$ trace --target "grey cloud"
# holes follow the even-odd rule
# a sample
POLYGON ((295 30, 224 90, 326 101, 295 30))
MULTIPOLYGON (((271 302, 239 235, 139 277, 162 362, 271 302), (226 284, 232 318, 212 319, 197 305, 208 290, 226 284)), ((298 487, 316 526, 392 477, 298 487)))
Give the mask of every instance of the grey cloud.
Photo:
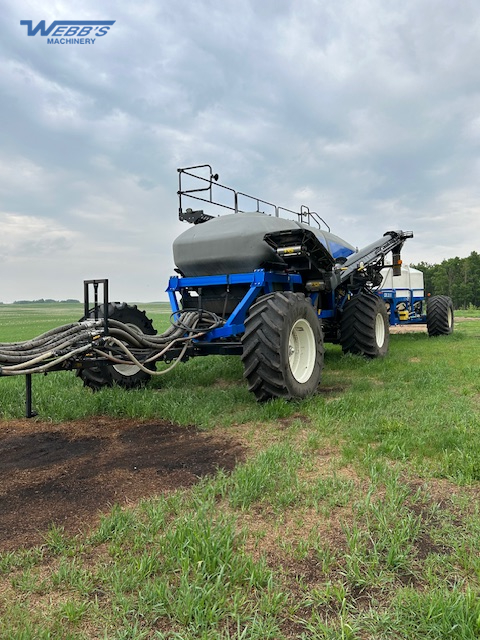
MULTIPOLYGON (((40 247, 31 251, 46 261, 37 270, 42 277, 69 251, 72 265, 59 280, 59 297, 71 297, 69 278, 81 278, 84 271, 106 271, 123 283, 124 298, 160 298, 172 269, 171 242, 184 227, 176 219, 177 166, 210 162, 226 184, 294 209, 304 202, 326 217, 335 231, 356 245, 366 244, 389 228, 412 228, 417 236, 406 249, 409 259, 434 261, 479 249, 477 151, 480 142, 478 57, 480 46, 477 1, 453 4, 422 0, 375 2, 371 0, 324 2, 313 0, 218 3, 214 1, 169 3, 75 2, 56 16, 53 5, 9 1, 5 8, 0 80, 2 129, 0 161, 10 158, 17 176, 0 171, 0 212, 50 219, 70 233, 68 248, 52 245, 47 259, 40 247), (27 37, 19 19, 65 19, 116 19, 110 34, 91 46, 48 46, 42 37, 27 37), (144 284, 151 273, 154 285, 144 284), (453 215, 457 226, 450 233, 453 215)), ((28 297, 12 286, 10 294, 0 292, 0 298, 28 297)), ((41 279, 27 284, 45 298, 41 279)), ((18 266, 16 286, 21 290, 25 276, 18 266)))

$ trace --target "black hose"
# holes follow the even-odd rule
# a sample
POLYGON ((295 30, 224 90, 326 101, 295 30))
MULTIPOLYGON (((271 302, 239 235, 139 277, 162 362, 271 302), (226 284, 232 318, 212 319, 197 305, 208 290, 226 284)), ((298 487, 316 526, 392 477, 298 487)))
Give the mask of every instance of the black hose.
MULTIPOLYGON (((107 350, 116 350, 125 343, 134 348, 150 350, 147 355, 141 354, 144 360, 154 361, 160 358, 177 343, 183 343, 182 354, 193 339, 200 337, 209 331, 222 325, 224 321, 215 314, 208 311, 186 309, 171 315, 171 324, 166 331, 161 334, 152 336, 137 332, 129 326, 119 321, 109 320, 109 329, 112 339, 109 347, 109 336, 104 336, 103 321, 84 321, 61 326, 51 330, 31 340, 13 343, 0 343, 0 375, 16 375, 46 371, 70 358, 86 353, 92 348, 98 353, 103 353, 107 358, 107 350), (105 341, 103 347, 100 339, 105 341)), ((122 362, 140 362, 130 348, 122 347, 123 355, 122 362)))
POLYGON ((42 347, 51 346, 63 340, 70 335, 74 335, 94 328, 96 323, 92 322, 88 323, 75 323, 52 330, 33 339, 22 342, 6 343, 0 343, 0 352, 13 351, 30 351, 30 350, 42 347))
POLYGON ((76 333, 76 335, 71 332, 66 332, 66 335, 61 334, 57 335, 55 339, 45 344, 28 349, 24 349, 19 351, 13 349, 9 350, 4 347, 0 347, 0 361, 7 357, 25 358, 30 359, 32 356, 43 353, 46 351, 53 351, 65 348, 64 345, 71 345, 79 343, 83 343, 91 341, 92 337, 92 331, 88 330, 81 326, 81 331, 76 333))

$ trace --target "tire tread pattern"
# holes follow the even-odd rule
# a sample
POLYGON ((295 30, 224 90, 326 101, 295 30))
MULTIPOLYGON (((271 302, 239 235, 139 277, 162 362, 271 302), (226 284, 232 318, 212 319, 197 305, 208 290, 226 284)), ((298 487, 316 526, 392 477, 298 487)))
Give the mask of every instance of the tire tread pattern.
POLYGON ((251 307, 245 322, 245 331, 242 338, 243 348, 242 360, 244 365, 244 376, 248 382, 248 388, 260 402, 275 398, 307 397, 318 385, 323 364, 323 343, 321 325, 311 304, 302 293, 295 293, 287 291, 268 294, 258 299, 251 307), (316 345, 317 353, 317 363, 310 380, 300 389, 294 389, 285 370, 287 366, 281 352, 284 341, 289 339, 285 332, 290 332, 289 319, 294 308, 307 310, 309 305, 311 309, 306 312, 312 317, 312 325, 317 333, 318 341, 316 345))
POLYGON ((433 337, 443 335, 450 335, 453 331, 453 317, 454 319, 453 303, 450 297, 442 295, 438 295, 427 299, 427 324, 428 336, 433 337))
POLYGON ((385 304, 377 295, 363 292, 346 301, 341 319, 341 335, 340 340, 343 352, 361 355, 371 358, 382 356, 387 352, 389 339, 388 317, 385 304), (375 331, 376 318, 379 313, 383 316, 385 328, 385 340, 384 344, 380 349, 377 343, 375 331))

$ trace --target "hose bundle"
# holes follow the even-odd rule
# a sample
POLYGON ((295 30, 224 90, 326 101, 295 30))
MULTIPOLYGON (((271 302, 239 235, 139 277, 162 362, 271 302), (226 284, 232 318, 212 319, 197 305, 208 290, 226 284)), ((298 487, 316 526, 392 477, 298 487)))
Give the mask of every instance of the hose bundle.
POLYGON ((104 319, 86 320, 61 326, 30 340, 11 343, 0 343, 0 375, 23 375, 35 373, 44 373, 60 367, 71 368, 83 358, 90 357, 94 354, 98 357, 106 359, 116 364, 133 364, 151 375, 162 375, 172 368, 158 372, 145 367, 145 365, 162 359, 173 348, 183 344, 181 351, 175 359, 174 366, 182 359, 189 345, 209 331, 222 325, 223 320, 211 312, 192 310, 183 310, 172 315, 171 324, 164 333, 157 335, 148 335, 140 333, 124 323, 110 319, 108 323, 108 334, 105 334, 104 319))

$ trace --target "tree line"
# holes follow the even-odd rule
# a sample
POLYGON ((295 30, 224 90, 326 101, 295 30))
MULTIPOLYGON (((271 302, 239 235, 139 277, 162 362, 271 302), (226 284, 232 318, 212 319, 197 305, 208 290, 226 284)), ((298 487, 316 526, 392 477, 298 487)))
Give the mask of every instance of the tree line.
POLYGON ((466 309, 472 306, 480 308, 480 254, 474 251, 467 258, 461 258, 457 257, 445 260, 438 264, 422 263, 410 265, 424 273, 425 293, 433 295, 448 295, 453 301, 454 307, 458 309, 466 309))
POLYGON ((53 303, 79 303, 79 300, 75 299, 58 300, 52 299, 46 299, 40 298, 42 299, 30 300, 16 300, 11 304, 18 304, 22 305, 27 304, 32 304, 53 303))

